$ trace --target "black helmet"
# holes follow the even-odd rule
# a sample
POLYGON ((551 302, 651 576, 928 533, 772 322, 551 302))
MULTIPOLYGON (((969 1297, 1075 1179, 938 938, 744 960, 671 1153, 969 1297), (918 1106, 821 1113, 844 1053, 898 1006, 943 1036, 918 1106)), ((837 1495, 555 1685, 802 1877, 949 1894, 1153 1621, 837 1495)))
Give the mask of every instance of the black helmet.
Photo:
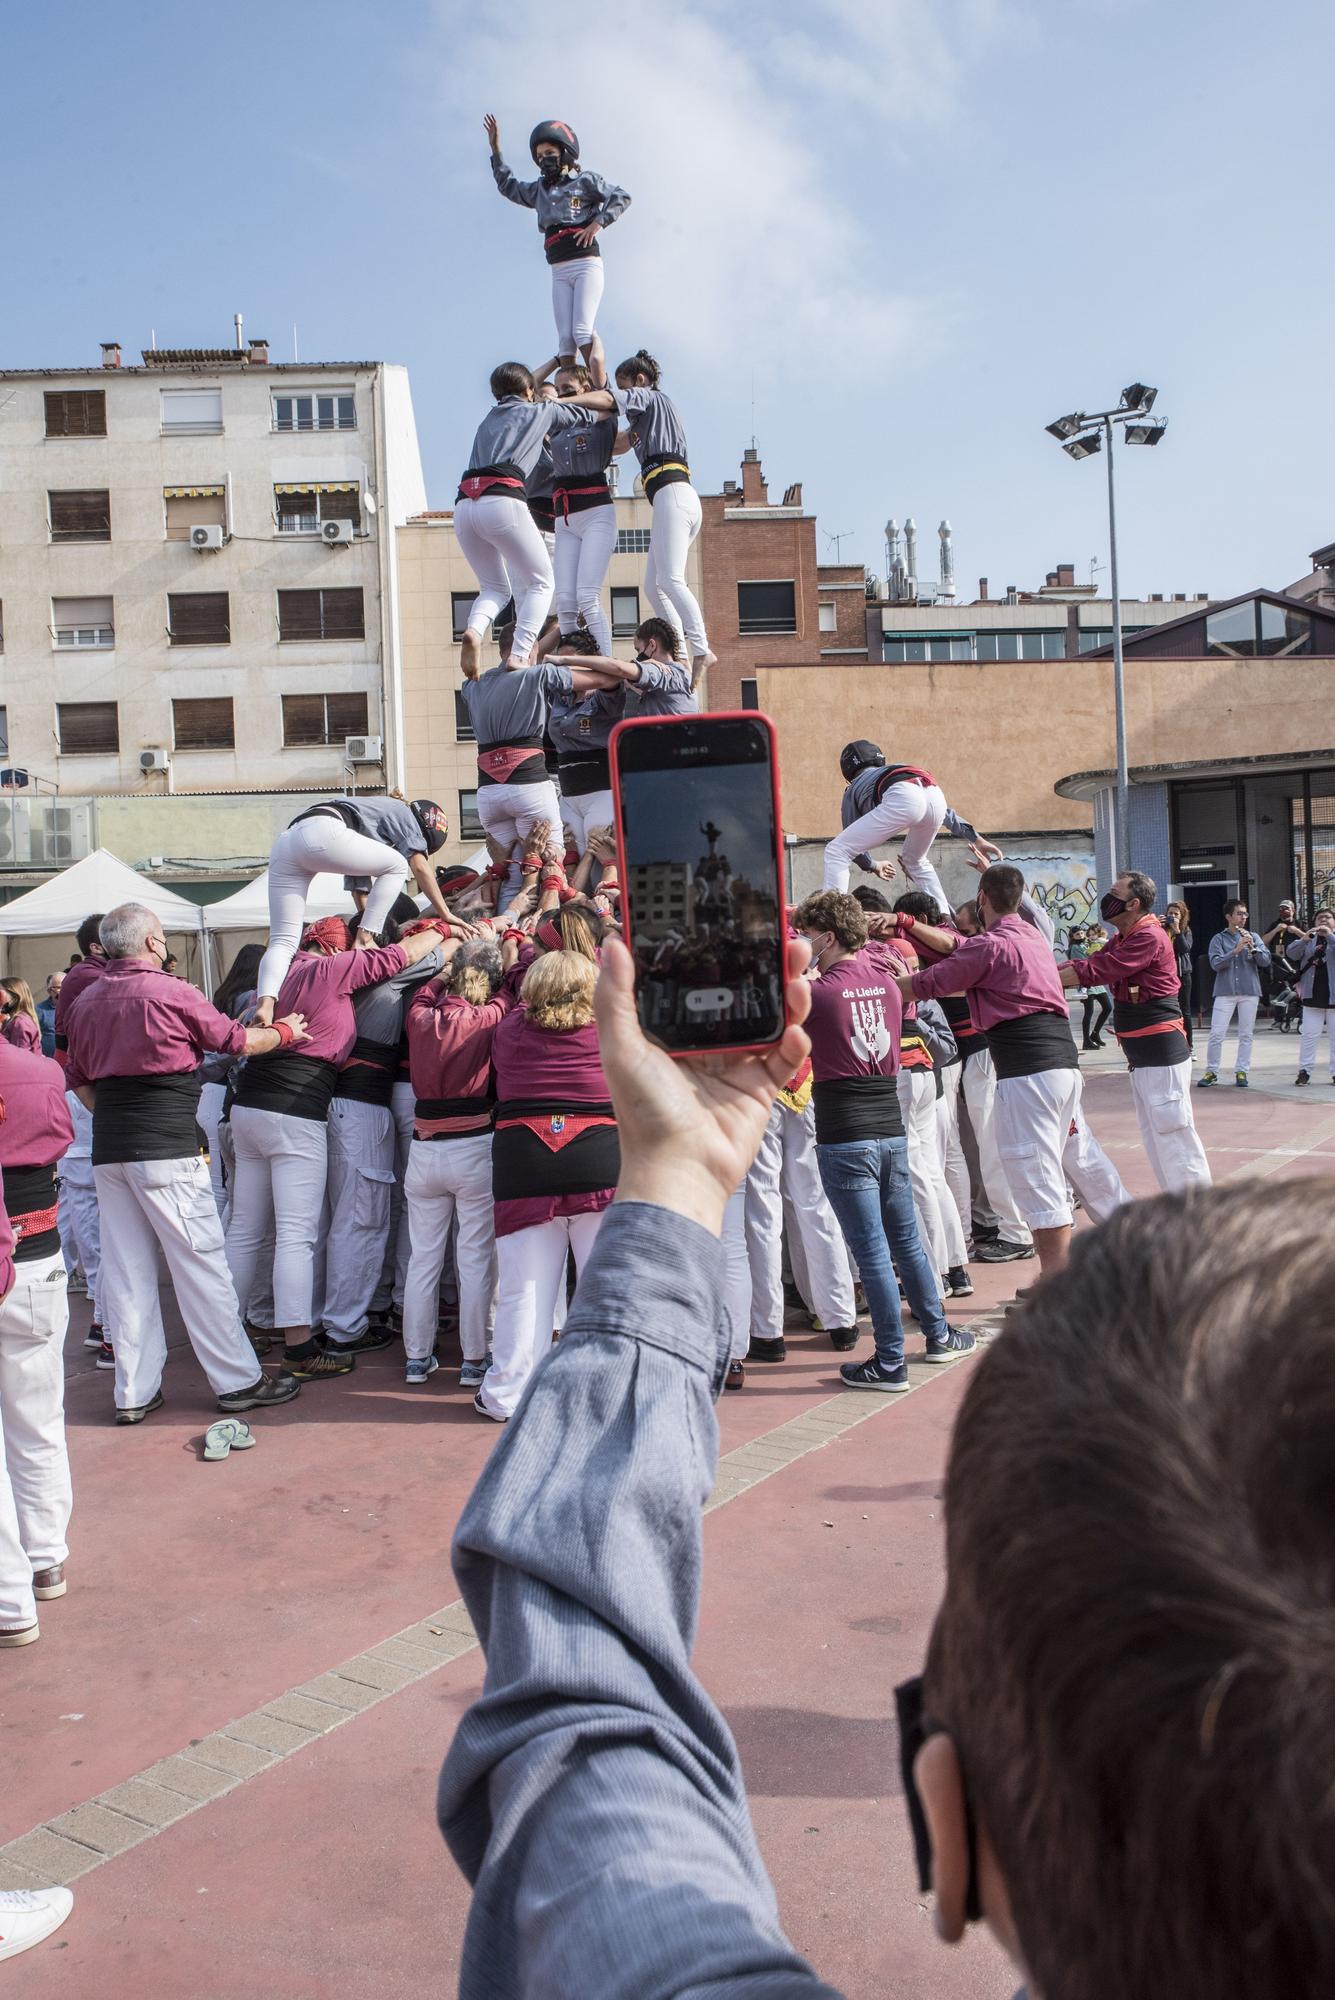
POLYGON ((410 800, 410 808, 427 842, 427 852, 433 854, 443 846, 448 836, 448 824, 445 812, 437 803, 428 799, 410 800))
POLYGON ((540 142, 553 144, 559 149, 562 166, 570 167, 577 162, 579 154, 579 144, 577 136, 570 126, 560 120, 549 120, 536 125, 530 136, 530 152, 535 161, 537 157, 536 148, 540 142))
POLYGON ((851 782, 862 769, 885 765, 885 756, 879 746, 866 739, 859 739, 846 745, 840 755, 840 769, 846 782, 851 782))

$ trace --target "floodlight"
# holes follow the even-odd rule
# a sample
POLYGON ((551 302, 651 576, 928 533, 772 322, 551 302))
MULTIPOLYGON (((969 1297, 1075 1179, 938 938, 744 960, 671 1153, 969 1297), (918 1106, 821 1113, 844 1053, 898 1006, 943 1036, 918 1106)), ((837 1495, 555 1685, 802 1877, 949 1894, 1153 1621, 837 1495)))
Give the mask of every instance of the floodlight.
POLYGON ((1161 423, 1133 424, 1124 427, 1124 436, 1127 443, 1152 446, 1157 444, 1165 434, 1166 422, 1161 423))
POLYGON ((1147 412, 1152 408, 1158 393, 1156 388, 1138 382, 1130 385, 1122 391, 1122 407, 1127 410, 1136 411, 1142 410, 1147 412))
POLYGON ((1090 432, 1064 444, 1063 448, 1073 459, 1080 460, 1101 450, 1102 436, 1097 432, 1090 432))
POLYGON ((1082 427, 1084 419, 1078 414, 1070 414, 1059 419, 1044 428, 1061 442, 1075 435, 1082 427))

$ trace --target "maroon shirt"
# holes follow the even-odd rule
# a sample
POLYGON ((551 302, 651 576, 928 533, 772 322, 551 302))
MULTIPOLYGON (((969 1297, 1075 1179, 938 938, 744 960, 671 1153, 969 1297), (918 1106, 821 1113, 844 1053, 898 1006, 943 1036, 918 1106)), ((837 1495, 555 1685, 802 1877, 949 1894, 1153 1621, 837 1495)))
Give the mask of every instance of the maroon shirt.
POLYGON ((57 1062, 0 1040, 0 1096, 6 1111, 0 1126, 0 1167, 13 1168, 50 1165, 61 1158, 73 1140, 73 1125, 65 1094, 65 1076, 57 1062))
POLYGON ((812 1003, 806 1026, 811 1040, 813 1077, 816 1083, 877 1074, 893 1077, 899 1066, 903 1007, 889 954, 877 944, 870 944, 835 965, 812 982, 812 1003))
POLYGON ((2 1174, 0 1177, 0 1298, 7 1296, 13 1285, 15 1274, 13 1258, 14 1236, 5 1205, 2 1174))
POLYGON ((19 1012, 7 1017, 2 1030, 3 1039, 12 1046, 25 1051, 40 1051, 41 1033, 39 1025, 29 1015, 19 1012))
POLYGON ((67 1044, 67 1023, 72 1006, 82 992, 105 972, 108 963, 105 959, 89 957, 81 960, 67 971, 57 996, 55 1017, 56 1059, 63 1063, 67 1044))
POLYGON ((952 955, 914 974, 911 991, 916 999, 935 999, 950 993, 966 992, 974 1025, 983 1032, 1032 1013, 1049 1012, 1069 1021, 1068 1002, 1050 945, 1038 930, 1016 912, 1001 917, 991 929, 961 940, 952 955))
MULTIPOLYGON (((244 1053, 246 1029, 214 1008, 193 986, 142 960, 118 959, 107 962, 91 988, 85 979, 84 990, 66 1016, 67 1051, 66 1080, 71 1088, 107 1077, 170 1076, 194 1071, 206 1052, 244 1053)), ((61 991, 62 1002, 73 977, 81 968, 75 967, 61 991)))
POLYGON ((357 1021, 350 996, 403 970, 408 960, 398 945, 361 950, 350 950, 328 955, 298 952, 282 984, 275 1005, 275 1020, 297 1012, 305 1017, 310 1039, 295 1046, 295 1052, 303 1057, 341 1065, 351 1053, 357 1037, 357 1021))
POLYGON ((414 1136, 423 1139, 490 1131, 492 1119, 489 1085, 495 1031, 516 1003, 512 994, 502 986, 488 1003, 475 1004, 445 990, 443 983, 432 982, 412 996, 406 1024, 411 1082, 419 1104, 443 1100, 479 1099, 476 1109, 460 1109, 444 1116, 416 1115, 414 1136))
POLYGON ((1172 939, 1152 914, 1144 914, 1128 932, 1115 938, 1108 946, 1084 959, 1070 961, 1080 987, 1108 985, 1115 1001, 1137 1003, 1166 996, 1178 1000, 1180 985, 1172 939))
MULTIPOLYGON (((584 1102, 593 1110, 610 1102, 610 1090, 600 1061, 596 1025, 564 1031, 541 1028, 532 1023, 522 1005, 507 1015, 495 1032, 492 1054, 499 1103, 539 1101, 575 1107, 584 1102)), ((590 1192, 498 1199, 495 1205, 495 1227, 498 1238, 553 1218, 603 1212, 614 1198, 614 1186, 590 1192)))

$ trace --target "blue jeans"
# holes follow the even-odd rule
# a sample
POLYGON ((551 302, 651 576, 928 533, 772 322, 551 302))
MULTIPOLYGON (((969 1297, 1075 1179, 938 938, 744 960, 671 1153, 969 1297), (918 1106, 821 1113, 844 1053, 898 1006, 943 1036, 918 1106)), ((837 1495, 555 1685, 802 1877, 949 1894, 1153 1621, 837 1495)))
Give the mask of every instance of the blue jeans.
POLYGON ((911 1307, 929 1341, 943 1339, 947 1326, 939 1295, 939 1281, 923 1249, 917 1228, 905 1137, 886 1137, 816 1146, 821 1182, 857 1265, 870 1308, 877 1360, 887 1369, 898 1368, 904 1360, 901 1308, 895 1274, 896 1264, 911 1307))

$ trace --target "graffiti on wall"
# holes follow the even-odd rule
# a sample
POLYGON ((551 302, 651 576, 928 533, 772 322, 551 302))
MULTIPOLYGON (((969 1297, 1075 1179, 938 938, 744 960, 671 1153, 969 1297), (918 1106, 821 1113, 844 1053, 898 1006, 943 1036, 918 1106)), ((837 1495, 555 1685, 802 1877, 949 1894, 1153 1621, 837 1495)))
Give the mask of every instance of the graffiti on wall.
POLYGON ((1089 857, 1070 857, 1034 854, 1025 857, 1023 865, 1031 894, 1053 923, 1059 943, 1072 925, 1085 925, 1097 919, 1099 893, 1089 857))

